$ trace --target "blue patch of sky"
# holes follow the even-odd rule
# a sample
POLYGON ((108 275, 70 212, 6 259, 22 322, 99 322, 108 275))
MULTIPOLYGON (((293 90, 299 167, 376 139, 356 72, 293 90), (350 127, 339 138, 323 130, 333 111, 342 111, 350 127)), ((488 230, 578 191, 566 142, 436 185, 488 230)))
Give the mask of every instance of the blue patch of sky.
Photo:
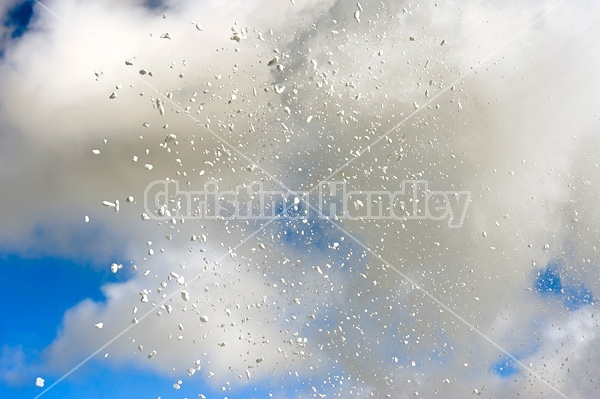
POLYGON ((162 0, 144 0, 143 5, 147 8, 151 10, 161 10, 166 9, 166 1, 162 0))
POLYGON ((559 300, 568 310, 573 311, 587 305, 593 304, 595 300, 592 292, 585 286, 584 282, 577 280, 566 274, 564 263, 560 260, 554 259, 549 261, 546 267, 538 271, 534 281, 534 289, 542 296, 559 300))
POLYGON ((34 1, 26 1, 17 4, 7 12, 7 13, 4 17, 4 26, 9 29, 11 38, 17 38, 22 36, 27 30, 33 15, 33 9, 34 1))
POLYGON ((508 378, 517 374, 519 374, 519 370, 518 366, 515 361, 507 356, 503 356, 503 357, 491 366, 490 369, 492 372, 503 378, 508 378))
POLYGON ((273 224, 276 230, 276 237, 280 239, 289 247, 303 252, 314 251, 313 255, 321 256, 334 250, 338 262, 338 266, 343 267, 353 261, 359 262, 362 257, 363 252, 343 231, 336 227, 329 221, 321 217, 315 209, 311 208, 303 201, 291 207, 293 203, 293 195, 289 195, 286 201, 282 200, 276 204, 275 213, 279 216, 273 224))
MULTIPOLYGON (((538 270, 533 279, 533 287, 534 291, 544 298, 551 299, 559 302, 569 311, 574 311, 581 308, 581 307, 594 304, 595 300, 593 293, 585 286, 584 282, 578 280, 571 275, 567 273, 564 261, 560 259, 551 259, 544 268, 538 270)), ((519 368, 514 360, 506 356, 502 356, 502 358, 495 363, 491 365, 490 370, 501 377, 510 377, 519 373, 519 368)), ((537 352, 538 348, 532 348, 531 353, 537 352)), ((521 359, 518 355, 517 359, 521 359)))
POLYGON ((105 283, 122 281, 125 277, 110 273, 109 268, 99 270, 70 260, 53 257, 27 258, 13 254, 0 255, 0 270, 6 306, 2 307, 3 318, 11 321, 0 328, 0 342, 5 345, 15 346, 20 345, 27 351, 39 350, 53 341, 65 311, 85 299, 89 298, 97 302, 105 300, 100 287, 105 283))

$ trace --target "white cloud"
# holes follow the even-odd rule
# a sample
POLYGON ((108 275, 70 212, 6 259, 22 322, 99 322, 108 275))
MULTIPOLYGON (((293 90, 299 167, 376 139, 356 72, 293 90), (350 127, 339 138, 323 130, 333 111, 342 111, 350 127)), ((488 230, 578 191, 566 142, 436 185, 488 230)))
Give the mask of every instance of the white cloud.
MULTIPOLYGON (((214 371, 216 385, 236 379, 249 367, 258 379, 299 369, 305 377, 334 364, 359 380, 357 390, 404 395, 463 397, 476 389, 490 394, 519 392, 551 398, 549 387, 530 377, 508 385, 488 372, 500 352, 370 255, 363 265, 357 261, 363 251, 354 244, 349 268, 332 272, 329 282, 314 273, 313 265, 341 260, 334 250, 300 254, 275 236, 260 236, 268 249, 257 250, 255 238, 236 251, 238 258, 212 266, 217 257, 250 235, 254 226, 211 222, 157 225, 140 219, 143 188, 154 179, 177 178, 198 189, 209 176, 227 187, 262 179, 277 187, 268 177, 247 171, 250 162, 211 136, 202 126, 208 126, 265 169, 295 188, 306 189, 360 151, 364 155, 339 174, 355 189, 397 189, 402 179, 425 178, 435 190, 471 190, 472 197, 464 227, 451 230, 435 221, 345 222, 343 226, 496 342, 514 349, 534 332, 542 336, 541 348, 547 353, 558 350, 559 342, 534 323, 522 323, 548 309, 547 323, 588 323, 589 313, 563 314, 530 291, 534 271, 554 256, 595 258, 597 194, 596 92, 593 85, 599 55, 590 52, 596 27, 583 3, 560 8, 514 39, 474 72, 469 70, 550 7, 550 2, 456 5, 449 2, 427 5, 364 3, 359 23, 352 17, 357 5, 347 2, 289 2, 170 3, 167 18, 134 2, 120 4, 118 14, 110 5, 58 0, 47 5, 78 32, 38 7, 36 23, 22 40, 8 48, 0 70, 2 120, 0 180, 12 190, 0 190, 0 202, 12 211, 0 214, 0 238, 6 247, 101 259, 123 247, 139 267, 127 283, 106 287, 107 303, 83 302, 66 314, 59 337, 48 350, 50 363, 63 370, 131 323, 133 305, 142 313, 160 300, 155 289, 184 261, 188 278, 206 266, 201 278, 188 286, 191 303, 173 299, 173 314, 151 315, 114 344, 107 361, 132 359, 165 372, 187 370, 199 352, 204 372, 214 371), (467 72, 467 76, 390 136, 393 141, 367 146, 413 111, 467 72), (292 354, 294 345, 277 350, 296 330, 309 336, 305 356, 292 354), (154 89, 173 95, 163 118, 153 106, 154 89), (202 231, 209 235, 205 254, 188 237, 202 231), (230 39, 232 26, 242 36, 247 25, 249 37, 238 44, 230 39), (86 228, 101 229, 92 242, 80 242, 86 228), (32 232, 41 226, 53 240, 40 243, 32 232), (141 289, 152 289, 150 304, 138 303, 141 289), (118 214, 100 204, 118 199, 122 206, 118 214), (169 133, 177 134, 177 144, 160 147, 169 133), (266 65, 276 55, 284 71, 266 65), (156 255, 144 261, 149 239, 156 255), (287 86, 283 94, 275 94, 273 85, 287 86), (301 305, 293 306, 293 291, 300 295, 301 305), (129 194, 137 198, 134 204, 124 203, 129 194), (208 315, 209 323, 197 322, 200 315, 208 315), (289 286, 295 280, 304 282, 302 288, 289 286), (316 312, 317 322, 304 320, 316 312), (153 73, 139 77, 142 68, 153 73), (299 321, 284 320, 293 314, 299 321)), ((551 376, 566 393, 579 381, 553 358, 551 376)), ((595 293, 597 268, 570 261, 574 278, 581 277, 595 293)), ((589 360, 584 357, 568 356, 573 371, 589 360)), ((573 333, 559 341, 580 343, 573 333)), ((523 362, 543 363, 536 355, 523 362)), ((585 346, 598 339, 589 334, 585 346)))

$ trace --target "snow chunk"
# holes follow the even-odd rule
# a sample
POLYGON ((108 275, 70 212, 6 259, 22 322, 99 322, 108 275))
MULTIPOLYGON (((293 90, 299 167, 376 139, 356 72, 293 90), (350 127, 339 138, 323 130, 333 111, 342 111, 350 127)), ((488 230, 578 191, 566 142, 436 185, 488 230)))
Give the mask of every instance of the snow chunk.
POLYGON ((105 206, 116 210, 117 206, 117 204, 109 201, 104 201, 101 203, 105 206))
POLYGON ((122 264, 112 263, 110 268, 112 273, 117 273, 118 271, 119 270, 123 268, 123 266, 122 264))
POLYGON ((39 377, 37 377, 35 383, 36 386, 42 388, 40 387, 44 387, 45 381, 43 378, 39 377))

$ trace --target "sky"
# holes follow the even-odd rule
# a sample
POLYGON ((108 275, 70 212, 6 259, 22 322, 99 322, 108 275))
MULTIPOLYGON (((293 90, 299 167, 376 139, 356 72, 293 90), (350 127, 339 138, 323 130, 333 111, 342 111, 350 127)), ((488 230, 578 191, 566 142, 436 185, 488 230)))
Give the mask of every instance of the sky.
POLYGON ((380 1, 304 0, 282 1, 3 0, 0 4, 0 214, 0 281, 4 296, 0 310, 0 398, 354 398, 463 398, 467 397, 598 398, 600 331, 598 327, 600 186, 600 86, 599 5, 591 1, 380 1), (242 205, 267 214, 255 218, 229 212, 242 205), (218 198, 228 217, 212 217, 218 198), (374 209, 387 217, 369 218, 374 209))

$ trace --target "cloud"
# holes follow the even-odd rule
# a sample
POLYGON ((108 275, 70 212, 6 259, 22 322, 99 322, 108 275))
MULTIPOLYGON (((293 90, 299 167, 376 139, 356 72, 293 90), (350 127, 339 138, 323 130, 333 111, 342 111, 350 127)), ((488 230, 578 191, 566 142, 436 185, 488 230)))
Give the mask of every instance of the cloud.
MULTIPOLYGON (((170 3, 150 8, 138 2, 120 3, 116 14, 108 2, 100 4, 58 0, 46 4, 63 22, 39 7, 29 33, 8 46, 0 68, 0 116, 5 122, 0 137, 0 180, 9 190, 0 190, 0 201, 12 211, 0 214, 0 237, 6 249, 90 258, 102 265, 120 251, 138 266, 127 283, 105 286, 106 302, 85 301, 66 313, 60 334, 46 352, 48 363, 63 371, 131 324, 134 305, 150 315, 110 346, 107 361, 130 361, 168 373, 183 374, 200 358, 203 376, 219 384, 247 381, 246 370, 256 379, 304 378, 321 391, 383 395, 464 397, 476 390, 492 395, 520 393, 548 398, 557 393, 520 367, 506 379, 496 368, 505 355, 395 272, 399 270, 482 332, 567 393, 574 392, 582 374, 566 371, 556 354, 566 341, 578 354, 598 339, 591 333, 579 339, 574 326, 593 326, 589 303, 571 311, 535 292, 535 271, 559 257, 568 259, 568 277, 586 282, 591 295, 598 296, 596 254, 597 187, 596 92, 598 53, 590 52, 596 28, 584 2, 560 8, 524 31, 552 2, 455 5, 441 1, 434 5, 365 2, 357 23, 356 4, 345 2, 170 3), (433 190, 466 190, 472 194, 465 221, 459 230, 434 220, 343 221, 341 225, 377 253, 369 253, 349 236, 317 219, 278 222, 251 238, 260 223, 240 221, 142 221, 144 189, 150 182, 168 177, 196 190, 212 178, 224 189, 259 180, 277 190, 279 184, 253 167, 255 163, 293 189, 307 190, 358 154, 363 154, 333 176, 355 190, 398 190, 403 180, 426 179, 433 190), (185 285, 190 301, 177 294, 161 308, 162 297, 181 287, 169 272, 200 278, 185 285), (357 380, 349 384, 315 382, 326 369, 357 380), (102 206, 102 201, 121 201, 119 214, 102 206), (552 325, 567 326, 572 333, 556 338, 552 325), (149 303, 139 302, 142 290, 148 289, 149 303), (189 238, 206 234, 207 245, 189 238), (395 128, 417 108, 422 111, 395 128), (388 130, 390 140, 375 141, 388 130), (225 146, 207 128, 227 141, 225 146)), ((573 371, 597 357, 578 355, 565 361, 573 371)))

